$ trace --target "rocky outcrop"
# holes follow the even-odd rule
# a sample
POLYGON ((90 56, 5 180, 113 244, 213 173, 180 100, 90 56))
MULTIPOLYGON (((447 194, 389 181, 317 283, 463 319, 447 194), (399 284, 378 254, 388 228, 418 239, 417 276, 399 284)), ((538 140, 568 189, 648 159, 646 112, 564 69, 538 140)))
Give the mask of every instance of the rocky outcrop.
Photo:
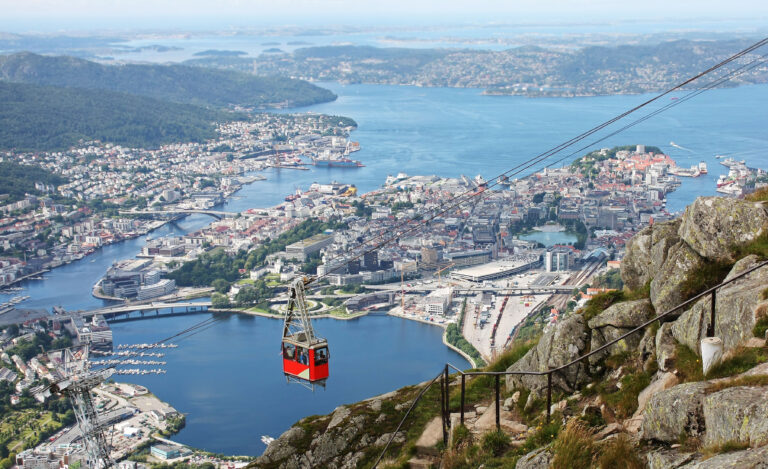
POLYGON ((676 343, 672 333, 672 323, 663 323, 659 329, 655 337, 655 350, 657 362, 659 369, 663 371, 669 370, 673 364, 676 351, 676 343))
POLYGON ((679 241, 677 234, 681 221, 677 219, 671 221, 658 223, 645 228, 631 238, 627 244, 625 257, 622 261, 621 275, 626 287, 632 290, 641 288, 654 277, 667 258, 670 247, 679 241))
POLYGON ((702 257, 715 261, 732 261, 732 248, 749 242, 760 236, 768 227, 768 214, 763 204, 734 199, 719 197, 700 197, 687 207, 682 219, 678 234, 682 240, 702 257))
POLYGON ((521 457, 516 464, 515 469, 549 469, 552 458, 552 455, 548 448, 542 448, 529 453, 521 457))
POLYGON ((646 458, 648 469, 674 469, 679 468, 695 459, 695 453, 680 453, 676 451, 667 449, 661 449, 659 450, 651 451, 647 453, 646 458))
POLYGON ((700 460, 681 466, 680 469, 768 469, 768 446, 755 449, 750 449, 728 453, 720 454, 708 459, 700 460))
MULTIPOLYGON (((761 302, 760 295, 768 283, 768 268, 763 268, 751 273, 744 277, 718 290, 716 300, 715 336, 720 337, 723 341, 725 351, 736 348, 752 337, 752 330, 757 319, 756 314, 757 307, 761 302)), ((711 297, 704 297, 697 301, 694 306, 684 313, 674 323, 672 327, 672 336, 679 342, 686 345, 696 352, 700 354, 699 345, 701 338, 706 336, 706 332, 710 322, 711 297)), ((747 256, 736 263, 726 278, 727 280, 756 265, 758 261, 757 256, 747 256)))
POLYGON ((653 395, 643 411, 642 434, 644 439, 673 443, 678 441, 680 435, 697 436, 703 434, 705 427, 703 416, 703 404, 708 383, 685 383, 657 393, 653 395))
MULTIPOLYGON (((631 301, 614 304, 588 322, 588 326, 591 330, 591 350, 595 350, 626 333, 647 321, 654 316, 650 301, 646 299, 631 301)), ((600 353, 594 355, 589 358, 590 364, 594 365, 607 356, 626 351, 634 351, 640 343, 643 336, 643 332, 637 332, 610 346, 600 353)))
POLYGON ((706 428, 706 436, 704 441, 706 445, 721 445, 727 442, 739 442, 759 446, 768 441, 768 387, 742 387, 730 388, 708 395, 704 403, 703 412, 706 428))
MULTIPOLYGON (((561 366, 582 355, 586 352, 589 338, 587 327, 583 316, 577 314, 569 317, 557 324, 553 330, 542 336, 538 344, 513 365, 509 367, 507 371, 544 371, 561 366)), ((566 392, 572 392, 577 388, 589 382, 586 365, 578 362, 567 369, 553 375, 553 385, 566 392)), ((506 380, 507 389, 521 387, 535 391, 545 388, 547 384, 547 376, 513 375, 507 375, 506 380)))
POLYGON ((685 284, 692 272, 698 270, 707 261, 683 241, 679 241, 669 248, 667 257, 656 273, 650 284, 650 294, 651 300, 657 312, 662 314, 672 309, 684 301, 683 292, 681 287, 685 284))

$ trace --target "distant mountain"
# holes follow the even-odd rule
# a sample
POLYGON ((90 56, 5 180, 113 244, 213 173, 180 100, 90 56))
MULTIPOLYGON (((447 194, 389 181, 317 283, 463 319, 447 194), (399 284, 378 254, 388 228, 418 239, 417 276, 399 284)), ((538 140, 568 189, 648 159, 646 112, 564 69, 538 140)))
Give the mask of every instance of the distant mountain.
MULTIPOLYGON (((337 81, 347 83, 389 84, 443 87, 484 88, 487 94, 507 94, 533 96, 580 96, 656 92, 667 88, 710 67, 754 42, 747 39, 720 39, 716 40, 682 40, 630 45, 557 48, 526 46, 501 50, 380 48, 368 46, 329 46, 301 48, 277 58, 268 53, 255 57, 204 57, 191 60, 185 63, 233 70, 256 71, 261 74, 300 77, 311 80, 337 81)), ((722 86, 768 82, 768 70, 764 66, 745 69, 743 74, 733 78, 722 86)), ((759 58, 759 50, 743 58, 744 63, 759 58)), ((702 80, 690 86, 701 86, 709 80, 702 80)), ((728 70, 736 69, 735 63, 728 70)))
POLYGON ((244 117, 240 114, 210 109, 192 105, 166 102, 150 98, 103 90, 89 90, 4 82, 0 82, 0 148, 23 150, 61 150, 76 144, 80 141, 98 140, 128 146, 155 147, 165 143, 184 141, 202 141, 215 136, 214 121, 231 120, 244 117))
POLYGON ((246 73, 180 65, 131 64, 119 65, 105 65, 69 56, 44 56, 25 52, 0 57, 0 80, 41 85, 108 90, 144 96, 162 100, 206 106, 223 107, 235 105, 252 108, 296 107, 335 100, 337 96, 330 91, 301 80, 274 76, 268 77, 256 76, 246 73))

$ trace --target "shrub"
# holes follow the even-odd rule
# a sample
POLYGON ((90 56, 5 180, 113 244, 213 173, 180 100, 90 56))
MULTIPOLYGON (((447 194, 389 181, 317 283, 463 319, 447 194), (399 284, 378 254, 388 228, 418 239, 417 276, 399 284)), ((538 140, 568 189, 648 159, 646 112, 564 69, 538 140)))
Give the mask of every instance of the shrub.
POLYGON ((499 456, 508 448, 511 441, 509 436, 505 432, 494 430, 484 435, 482 439, 482 448, 495 456, 499 456))
POLYGON ((745 197, 746 200, 755 202, 768 201, 768 186, 763 188, 759 189, 745 197))
POLYGON ((570 420, 553 444, 553 451, 554 455, 551 465, 552 469, 588 469, 592 466, 595 450, 595 444, 592 432, 585 426, 576 420, 570 420))
POLYGON ((625 293, 620 290, 615 290, 602 293, 596 295, 586 303, 585 307, 581 311, 587 321, 598 315, 606 309, 615 303, 617 303, 625 300, 625 293))
POLYGON ((636 449, 632 444, 626 434, 622 433, 615 438, 607 442, 601 446, 596 466, 601 469, 612 469, 616 468, 629 469, 643 469, 647 466, 637 453, 636 449))
POLYGON ((458 425, 453 431, 453 435, 452 448, 457 449, 467 447, 472 445, 472 435, 468 428, 464 425, 458 425))
POLYGON ((621 388, 614 392, 608 393, 601 393, 603 400, 613 408, 617 417, 626 418, 632 415, 637 408, 638 403, 637 398, 640 392, 650 384, 652 373, 644 371, 636 371, 621 378, 621 388))
POLYGON ((538 426, 535 432, 529 435, 522 447, 522 451, 526 453, 546 445, 553 441, 558 435, 561 429, 561 424, 559 419, 554 416, 553 417, 550 423, 538 426))

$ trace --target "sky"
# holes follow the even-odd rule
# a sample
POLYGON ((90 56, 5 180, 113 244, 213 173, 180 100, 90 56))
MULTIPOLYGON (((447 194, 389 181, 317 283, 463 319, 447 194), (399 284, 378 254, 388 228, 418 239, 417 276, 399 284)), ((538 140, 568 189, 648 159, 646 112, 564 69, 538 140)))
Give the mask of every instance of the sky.
POLYGON ((504 23, 538 23, 675 20, 683 27, 690 22, 717 25, 721 23, 729 28, 754 28, 768 23, 768 3, 764 0, 699 0, 695 1, 655 0, 630 1, 624 0, 471 0, 188 0, 0 0, 0 31, 13 32, 64 30, 135 29, 213 29, 255 26, 402 25, 499 22, 504 23))

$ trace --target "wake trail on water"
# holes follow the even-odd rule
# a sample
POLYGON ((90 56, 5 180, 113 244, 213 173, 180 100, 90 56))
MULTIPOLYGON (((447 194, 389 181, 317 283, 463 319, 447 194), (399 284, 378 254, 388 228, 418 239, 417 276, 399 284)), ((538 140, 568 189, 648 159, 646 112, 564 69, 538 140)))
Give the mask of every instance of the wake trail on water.
POLYGON ((695 153, 694 150, 689 149, 679 145, 672 141, 670 141, 670 145, 675 148, 693 153, 695 153))

